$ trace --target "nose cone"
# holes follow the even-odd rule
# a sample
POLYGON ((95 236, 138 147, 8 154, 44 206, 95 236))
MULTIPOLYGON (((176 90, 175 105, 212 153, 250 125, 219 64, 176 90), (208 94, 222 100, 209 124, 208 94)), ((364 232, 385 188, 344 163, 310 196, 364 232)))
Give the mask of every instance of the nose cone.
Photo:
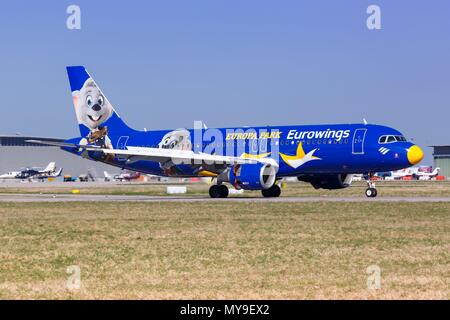
POLYGON ((421 148, 416 145, 414 145, 410 147, 407 152, 407 156, 408 160, 411 165, 415 165, 417 164, 423 159, 424 155, 424 154, 421 148))

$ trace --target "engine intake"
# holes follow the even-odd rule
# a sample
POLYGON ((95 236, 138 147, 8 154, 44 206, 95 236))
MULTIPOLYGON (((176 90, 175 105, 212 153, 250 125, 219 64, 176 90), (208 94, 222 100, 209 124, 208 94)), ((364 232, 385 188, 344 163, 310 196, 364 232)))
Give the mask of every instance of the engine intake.
POLYGON ((236 165, 231 168, 228 175, 228 181, 238 189, 255 190, 263 190, 268 189, 274 185, 276 179, 276 175, 278 168, 270 164, 258 163, 256 164, 250 164, 236 165))
POLYGON ((298 180, 310 183, 316 189, 328 189, 330 190, 346 188, 350 186, 352 182, 353 178, 353 174, 321 174, 319 175, 302 175, 298 176, 298 180))

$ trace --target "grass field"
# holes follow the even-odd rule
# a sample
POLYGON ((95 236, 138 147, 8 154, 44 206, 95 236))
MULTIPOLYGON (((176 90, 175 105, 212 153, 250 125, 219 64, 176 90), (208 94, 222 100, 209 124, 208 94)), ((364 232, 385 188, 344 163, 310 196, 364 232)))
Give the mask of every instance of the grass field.
POLYGON ((450 253, 450 203, 237 203, 229 203, 207 201, 198 203, 11 203, 3 203, 0 210, 0 299, 46 298, 55 299, 105 298, 134 299, 203 299, 214 298, 237 299, 305 299, 324 298, 365 299, 400 298, 449 299, 450 253), (371 264, 381 267, 381 290, 368 290, 366 270, 371 264), (68 291, 66 267, 78 265, 81 271, 81 289, 68 291))

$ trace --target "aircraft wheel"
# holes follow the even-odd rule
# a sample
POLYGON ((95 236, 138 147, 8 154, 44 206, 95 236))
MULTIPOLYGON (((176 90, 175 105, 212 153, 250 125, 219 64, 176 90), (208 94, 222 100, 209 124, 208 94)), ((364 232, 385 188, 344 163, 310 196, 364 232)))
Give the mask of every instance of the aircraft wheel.
POLYGON ((209 190, 209 194, 211 198, 227 198, 229 194, 229 189, 224 185, 212 185, 209 190))
POLYGON ((221 198, 227 198, 229 194, 229 190, 227 186, 225 185, 221 185, 219 186, 220 188, 220 192, 221 198))
POLYGON ((368 188, 367 190, 366 188, 365 195, 368 197, 376 197, 377 195, 377 189, 373 188, 368 188))
POLYGON ((278 185, 274 184, 271 188, 263 190, 262 189, 262 193, 263 197, 279 197, 281 194, 281 189, 278 185))
POLYGON ((221 189, 219 185, 212 185, 209 190, 209 194, 211 198, 220 198, 221 196, 221 189))

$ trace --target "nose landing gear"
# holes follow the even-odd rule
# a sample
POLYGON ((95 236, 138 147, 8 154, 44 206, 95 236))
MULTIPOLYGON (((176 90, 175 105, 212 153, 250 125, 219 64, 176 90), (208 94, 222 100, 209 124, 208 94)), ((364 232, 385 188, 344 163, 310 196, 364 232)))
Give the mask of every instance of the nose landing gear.
POLYGON ((365 194, 368 197, 376 197, 377 195, 377 189, 375 188, 370 188, 370 187, 366 189, 365 194))
POLYGON ((373 174, 368 174, 363 176, 365 177, 368 187, 365 191, 365 195, 370 198, 373 198, 377 196, 377 190, 375 184, 371 179, 373 176, 373 174))

